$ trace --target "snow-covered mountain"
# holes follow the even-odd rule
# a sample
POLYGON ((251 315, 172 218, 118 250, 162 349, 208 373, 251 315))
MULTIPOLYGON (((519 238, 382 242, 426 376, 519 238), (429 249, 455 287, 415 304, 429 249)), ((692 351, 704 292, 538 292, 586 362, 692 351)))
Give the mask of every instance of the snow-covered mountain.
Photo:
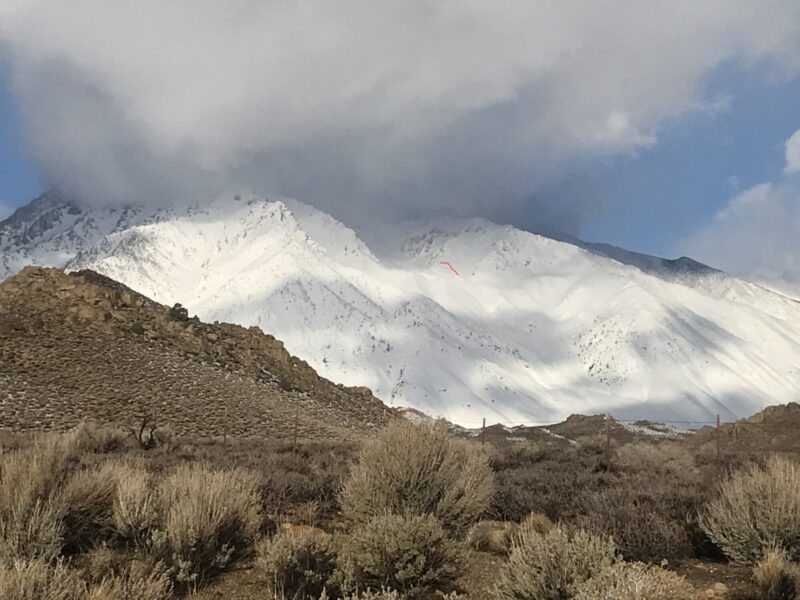
POLYGON ((800 303, 684 258, 671 261, 568 238, 554 239, 482 220, 439 221, 369 230, 370 248, 355 232, 324 213, 296 201, 235 195, 180 209, 83 207, 47 194, 0 224, 0 279, 31 263, 97 270, 165 304, 182 303, 203 319, 256 325, 284 341, 288 350, 309 362, 322 375, 339 383, 369 386, 386 404, 411 406, 468 426, 486 422, 524 423, 556 421, 572 413, 610 412, 619 418, 707 421, 720 413, 725 420, 749 415, 766 405, 800 399, 800 303))

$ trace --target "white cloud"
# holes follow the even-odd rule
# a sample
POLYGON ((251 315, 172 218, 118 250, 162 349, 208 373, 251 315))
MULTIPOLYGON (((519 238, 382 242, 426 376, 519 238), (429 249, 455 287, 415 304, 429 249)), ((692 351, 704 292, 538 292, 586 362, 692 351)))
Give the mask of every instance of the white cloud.
POLYGON ((800 171, 800 128, 787 140, 785 148, 786 163, 785 170, 786 173, 792 173, 800 171))
POLYGON ((718 212, 709 224, 678 245, 678 251, 735 275, 770 286, 780 291, 800 298, 800 253, 797 248, 800 237, 800 179, 793 177, 787 177, 776 183, 762 183, 735 196, 726 207, 718 212))
POLYGON ((500 4, 466 0, 361 0, 285 2, 276 0, 116 0, 18 0, 0 15, 0 35, 25 115, 28 135, 50 180, 85 196, 124 200, 154 198, 237 184, 309 199, 341 214, 389 204, 413 212, 431 207, 489 210, 549 185, 574 164, 590 156, 632 152, 654 143, 662 123, 690 111, 719 110, 720 99, 705 96, 705 79, 722 63, 733 62, 795 74, 800 66, 800 4, 793 0, 676 0, 672 2, 512 0, 500 4))
POLYGON ((787 294, 800 298, 800 253, 798 245, 800 238, 800 177, 794 174, 800 169, 800 131, 793 134, 786 142, 786 165, 783 176, 779 181, 762 183, 740 193, 715 215, 711 222, 678 245, 678 251, 731 273, 768 286, 787 294))

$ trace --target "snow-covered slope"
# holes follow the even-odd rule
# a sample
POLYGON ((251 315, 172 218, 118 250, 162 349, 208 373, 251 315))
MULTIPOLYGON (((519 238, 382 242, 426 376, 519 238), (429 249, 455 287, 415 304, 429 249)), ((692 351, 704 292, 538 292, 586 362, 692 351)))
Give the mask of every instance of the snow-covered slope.
POLYGON ((95 269, 165 304, 180 302, 202 318, 256 325, 283 340, 290 351, 306 360, 325 377, 349 385, 367 385, 388 404, 411 406, 468 426, 486 422, 522 423, 556 421, 572 413, 612 412, 616 417, 661 420, 711 420, 718 412, 725 419, 746 416, 769 404, 800 399, 800 303, 686 259, 670 261, 568 239, 557 240, 482 220, 432 222, 370 231, 370 239, 381 239, 371 250, 352 230, 323 213, 296 201, 237 196, 180 209, 84 208, 49 195, 0 223, 0 279, 29 263, 95 269))

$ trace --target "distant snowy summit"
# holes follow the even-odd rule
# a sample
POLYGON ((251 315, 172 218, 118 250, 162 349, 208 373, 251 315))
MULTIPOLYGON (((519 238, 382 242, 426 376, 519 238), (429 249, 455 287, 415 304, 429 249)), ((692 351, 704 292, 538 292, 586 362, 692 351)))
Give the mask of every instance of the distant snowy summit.
POLYGON ((179 208, 84 207, 49 194, 22 208, 0 225, 0 280, 29 264, 96 270, 164 304, 179 302, 206 321, 225 321, 257 326, 283 340, 288 350, 311 364, 323 377, 351 386, 367 386, 388 405, 409 406, 468 427, 481 423, 533 424, 563 420, 568 414, 611 412, 615 417, 678 421, 712 421, 717 413, 727 420, 752 414, 767 405, 800 400, 800 303, 688 259, 668 260, 569 238, 555 239, 482 220, 445 220, 374 228, 366 237, 380 242, 369 247, 355 232, 328 215, 300 202, 239 195, 179 208))

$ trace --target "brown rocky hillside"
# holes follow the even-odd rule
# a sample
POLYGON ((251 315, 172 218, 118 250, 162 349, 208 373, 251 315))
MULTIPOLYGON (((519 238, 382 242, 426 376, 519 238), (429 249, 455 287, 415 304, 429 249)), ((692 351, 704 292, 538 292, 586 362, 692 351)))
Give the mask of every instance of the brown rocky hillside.
MULTIPOLYGON (((719 432, 720 452, 727 454, 731 453, 754 454, 779 452, 800 453, 800 404, 792 402, 784 405, 770 406, 750 417, 721 425, 719 432)), ((714 448, 718 434, 714 427, 704 427, 696 432, 694 436, 687 438, 687 442, 696 447, 714 448)))
POLYGON ((229 324, 208 324, 159 304, 114 281, 90 271, 68 274, 56 269, 30 267, 0 283, 0 428, 18 430, 68 429, 84 419, 130 426, 146 414, 178 434, 288 437, 294 435, 296 417, 300 437, 347 437, 382 425, 392 412, 365 388, 346 388, 320 377, 307 363, 289 354, 280 341, 254 327, 249 329, 229 324))

